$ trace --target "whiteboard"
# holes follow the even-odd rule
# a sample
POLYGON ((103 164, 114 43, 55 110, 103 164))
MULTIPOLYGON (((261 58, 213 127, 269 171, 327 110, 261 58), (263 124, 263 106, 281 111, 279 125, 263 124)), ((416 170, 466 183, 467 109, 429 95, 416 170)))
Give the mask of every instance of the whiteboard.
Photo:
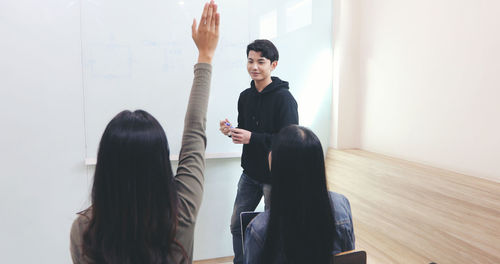
MULTIPOLYGON (((193 17, 199 20, 204 1, 174 1, 91 0, 82 2, 82 52, 85 106, 85 129, 87 149, 87 158, 96 157, 99 141, 108 122, 119 112, 125 109, 143 109, 155 116, 166 131, 171 152, 174 156, 179 153, 184 118, 193 77, 193 67, 197 58, 197 50, 191 38, 191 25, 193 17)), ((236 123, 237 114, 236 109, 239 92, 248 86, 248 77, 245 66, 246 61, 245 50, 249 40, 247 16, 238 16, 237 14, 246 13, 247 5, 240 3, 236 4, 226 0, 220 11, 224 13, 221 29, 221 36, 214 63, 210 101, 207 115, 208 153, 241 153, 241 146, 233 144, 230 139, 222 135, 218 129, 218 121, 227 117, 236 123), (237 22, 238 27, 229 26, 228 21, 237 22)))
MULTIPOLYGON (((155 116, 166 131, 173 159, 180 151, 183 122, 193 77, 193 67, 197 58, 197 50, 192 40, 190 27, 194 18, 199 19, 204 0, 146 1, 118 0, 83 0, 81 10, 82 65, 87 163, 95 159, 100 138, 107 124, 116 114, 125 109, 132 110, 143 109, 155 116)), ((241 155, 241 145, 236 145, 219 131, 219 120, 227 118, 237 125, 237 103, 240 92, 249 87, 250 79, 246 70, 246 46, 256 38, 267 38, 274 42, 280 51, 280 63, 274 75, 290 82, 291 90, 299 104, 299 119, 302 125, 317 129, 326 136, 329 132, 331 76, 331 3, 324 1, 303 0, 297 1, 242 1, 218 0, 221 15, 220 38, 213 65, 211 92, 207 117, 207 157, 229 157, 241 155)))

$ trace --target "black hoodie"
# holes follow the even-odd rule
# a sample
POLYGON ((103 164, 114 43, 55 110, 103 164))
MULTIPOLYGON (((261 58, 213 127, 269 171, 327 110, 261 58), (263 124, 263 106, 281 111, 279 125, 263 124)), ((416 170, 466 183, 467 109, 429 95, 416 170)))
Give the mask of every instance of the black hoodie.
POLYGON ((256 89, 254 81, 251 82, 251 87, 243 91, 240 95, 238 103, 238 127, 250 131, 251 133, 250 143, 243 145, 243 151, 241 161, 241 165, 245 174, 254 179, 264 183, 271 183, 270 173, 268 165, 268 154, 271 148, 271 143, 273 134, 278 133, 280 129, 291 124, 298 124, 298 117, 297 104, 289 89, 288 82, 283 81, 276 77, 272 77, 272 82, 260 92, 256 89))

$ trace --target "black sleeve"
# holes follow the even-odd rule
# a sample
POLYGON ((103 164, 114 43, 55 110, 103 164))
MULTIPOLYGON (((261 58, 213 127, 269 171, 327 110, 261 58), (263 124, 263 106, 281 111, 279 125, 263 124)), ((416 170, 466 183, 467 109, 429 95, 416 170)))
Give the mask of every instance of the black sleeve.
POLYGON ((238 100, 238 107, 237 105, 238 111, 238 115, 237 119, 238 125, 237 123, 237 128, 242 128, 244 123, 243 103, 242 95, 241 93, 238 100))
MULTIPOLYGON (((283 100, 278 106, 277 111, 279 115, 278 121, 279 119, 279 130, 284 127, 294 124, 298 125, 298 107, 297 103, 291 94, 289 92, 283 96, 283 100)), ((270 133, 252 132, 250 142, 249 144, 254 144, 259 145, 267 151, 271 149, 272 139, 274 134, 270 133)))

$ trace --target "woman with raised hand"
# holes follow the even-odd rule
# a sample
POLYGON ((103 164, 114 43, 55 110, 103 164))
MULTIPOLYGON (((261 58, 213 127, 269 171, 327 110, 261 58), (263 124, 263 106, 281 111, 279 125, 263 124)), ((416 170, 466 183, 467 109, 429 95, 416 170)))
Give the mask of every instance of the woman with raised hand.
POLYGON ((192 37, 199 51, 198 62, 194 67, 194 78, 184 123, 184 129, 178 167, 176 175, 172 172, 168 142, 164 130, 156 119, 148 113, 141 110, 121 112, 108 123, 100 142, 91 195, 91 206, 79 214, 72 226, 70 238, 70 247, 73 263, 192 263, 194 228, 203 193, 205 161, 204 156, 206 145, 206 117, 212 68, 211 63, 218 42, 220 17, 217 11, 217 5, 212 1, 204 6, 199 26, 193 20, 192 37))
POLYGON ((325 264, 330 263, 333 254, 354 249, 354 236, 352 219, 349 201, 344 195, 327 191, 324 157, 320 141, 312 131, 304 127, 292 125, 282 129, 273 140, 272 150, 269 156, 269 165, 271 170, 272 184, 272 189, 270 201, 270 209, 256 216, 247 227, 244 245, 244 262, 250 264, 257 263, 276 264, 280 263, 297 264, 309 263, 318 264, 325 264))

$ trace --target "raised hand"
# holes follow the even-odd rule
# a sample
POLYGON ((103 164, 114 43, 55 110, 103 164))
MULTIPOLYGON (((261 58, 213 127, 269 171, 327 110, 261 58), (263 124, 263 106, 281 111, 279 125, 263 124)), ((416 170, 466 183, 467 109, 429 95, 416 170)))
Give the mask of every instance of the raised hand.
POLYGON ((216 49, 219 37, 219 33, 220 15, 217 11, 217 6, 213 0, 210 3, 206 3, 203 10, 201 17, 200 22, 198 26, 195 18, 193 21, 192 28, 192 37, 199 51, 198 62, 211 63, 213 57, 216 49))

